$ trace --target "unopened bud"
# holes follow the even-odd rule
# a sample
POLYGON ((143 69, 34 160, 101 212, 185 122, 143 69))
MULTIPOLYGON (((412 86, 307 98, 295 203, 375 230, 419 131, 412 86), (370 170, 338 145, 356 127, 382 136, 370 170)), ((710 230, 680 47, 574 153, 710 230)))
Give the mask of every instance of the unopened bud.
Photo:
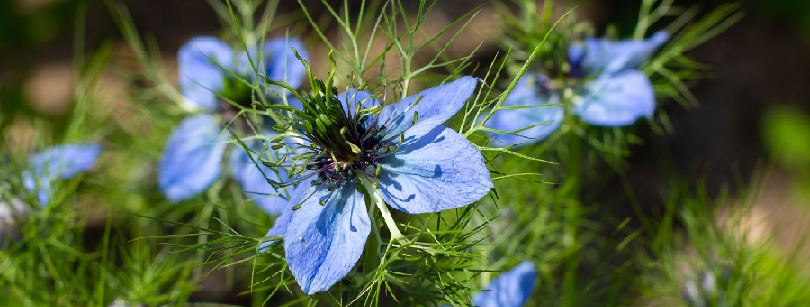
POLYGON ((362 152, 360 148, 358 146, 353 143, 347 141, 347 143, 350 147, 353 153, 354 152, 356 154, 360 154, 362 152))

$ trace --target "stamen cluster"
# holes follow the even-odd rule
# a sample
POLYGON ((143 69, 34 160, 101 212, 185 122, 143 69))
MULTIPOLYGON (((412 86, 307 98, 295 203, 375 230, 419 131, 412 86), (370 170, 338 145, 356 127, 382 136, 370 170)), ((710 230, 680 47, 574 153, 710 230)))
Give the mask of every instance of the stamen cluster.
POLYGON ((235 120, 237 121, 232 124, 247 130, 249 130, 248 124, 246 120, 237 116, 240 111, 240 107, 248 107, 252 105, 253 99, 253 88, 241 80, 235 78, 225 77, 223 89, 221 96, 218 100, 218 110, 222 117, 222 121, 226 123, 235 120))
MULTIPOLYGON (((335 71, 334 60, 332 69, 326 82, 312 76, 309 64, 298 57, 308 71, 312 94, 298 92, 282 82, 267 80, 270 84, 281 86, 292 92, 302 103, 301 110, 287 106, 265 106, 265 107, 285 110, 292 114, 287 124, 272 126, 276 131, 293 135, 302 142, 292 145, 292 149, 282 157, 280 161, 268 166, 281 166, 290 152, 294 152, 288 175, 294 180, 284 183, 269 182, 277 187, 288 186, 318 176, 311 184, 320 188, 325 186, 331 192, 349 182, 353 182, 359 173, 370 178, 379 178, 381 170, 378 160, 396 152, 403 141, 403 133, 388 135, 386 125, 400 116, 392 116, 379 123, 379 116, 383 109, 378 103, 366 107, 364 103, 375 100, 376 96, 360 99, 347 92, 345 97, 338 97, 338 89, 332 85, 335 71), (399 137, 399 143, 394 141, 399 137)), ((287 145, 283 143, 281 138, 276 138, 274 149, 279 149, 287 145)), ((419 119, 415 111, 411 126, 419 119)), ((410 107, 419 103, 417 99, 410 107)), ((320 202, 326 203, 329 197, 320 202)), ((297 209, 300 204, 292 208, 297 209)))
MULTIPOLYGON (((322 81, 315 79, 313 85, 317 88, 316 95, 304 97, 302 114, 296 123, 297 129, 310 144, 305 169, 313 172, 303 176, 302 180, 317 175, 318 179, 311 181, 312 185, 326 186, 330 192, 347 182, 353 181, 359 171, 370 177, 378 177, 379 169, 376 160, 396 151, 396 146, 389 146, 392 140, 383 139, 386 131, 385 126, 376 127, 376 116, 382 108, 378 105, 365 108, 362 101, 353 106, 349 102, 345 105, 336 97, 337 89, 333 87, 327 88, 322 81)), ((352 100, 350 96, 346 100, 352 100)))

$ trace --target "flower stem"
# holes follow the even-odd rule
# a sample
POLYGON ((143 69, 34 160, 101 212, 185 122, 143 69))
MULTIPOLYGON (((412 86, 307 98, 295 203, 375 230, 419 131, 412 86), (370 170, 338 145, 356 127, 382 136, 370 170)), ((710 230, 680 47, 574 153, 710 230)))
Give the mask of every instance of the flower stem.
POLYGON ((381 197, 381 193, 379 189, 379 179, 363 175, 357 177, 364 187, 373 201, 379 209, 384 220, 391 234, 391 239, 394 240, 400 241, 404 240, 404 237, 399 230, 391 215, 391 213, 381 197))

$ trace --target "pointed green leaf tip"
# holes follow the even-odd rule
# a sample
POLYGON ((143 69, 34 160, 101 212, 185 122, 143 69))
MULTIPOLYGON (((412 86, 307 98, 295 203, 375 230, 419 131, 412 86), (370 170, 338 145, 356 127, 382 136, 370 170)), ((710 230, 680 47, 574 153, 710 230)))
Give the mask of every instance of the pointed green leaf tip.
POLYGON ((355 144, 350 142, 346 142, 350 147, 353 153, 354 152, 356 154, 360 154, 362 152, 360 148, 356 145, 355 144))

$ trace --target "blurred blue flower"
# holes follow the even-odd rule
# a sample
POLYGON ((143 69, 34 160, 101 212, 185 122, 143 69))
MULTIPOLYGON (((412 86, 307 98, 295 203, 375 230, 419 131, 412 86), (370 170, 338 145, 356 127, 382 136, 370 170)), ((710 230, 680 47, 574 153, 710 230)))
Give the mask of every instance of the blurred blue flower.
POLYGON ((101 143, 90 143, 88 144, 63 144, 52 146, 41 152, 32 155, 29 159, 29 168, 23 171, 23 186, 30 191, 36 191, 40 205, 44 206, 48 205, 51 194, 51 185, 54 180, 66 180, 74 177, 79 173, 89 169, 93 167, 98 156, 102 149, 101 143))
MULTIPOLYGON (((389 205, 401 211, 413 214, 435 212, 464 206, 484 197, 493 187, 489 172, 478 149, 463 136, 442 124, 458 111, 476 88, 477 80, 471 77, 465 77, 453 82, 426 90, 393 104, 380 108, 380 103, 367 92, 351 90, 340 94, 328 109, 343 110, 331 113, 334 117, 328 122, 343 123, 321 130, 309 129, 311 137, 308 141, 318 147, 313 153, 316 157, 309 172, 296 179, 299 183, 291 194, 291 201, 267 235, 284 235, 283 245, 289 267, 304 292, 310 294, 327 290, 346 275, 356 265, 372 227, 364 200, 364 194, 358 191, 358 182, 379 177, 379 190, 368 193, 376 193, 389 205), (375 107, 362 110, 355 117, 350 110, 359 110, 362 105, 375 107), (376 108, 379 112, 364 112, 376 108), (323 139, 334 145, 323 144, 323 139)), ((271 242, 266 242, 260 249, 266 248, 271 242)))
MULTIPOLYGON (((227 147, 228 133, 223 133, 224 124, 233 118, 239 110, 220 96, 225 97, 242 106, 250 106, 253 100, 251 87, 233 77, 231 73, 242 76, 246 80, 251 81, 254 77, 250 62, 257 63, 259 73, 272 80, 284 80, 294 88, 299 88, 306 70, 294 55, 292 48, 296 49, 304 60, 309 56, 298 38, 280 38, 268 41, 262 45, 253 47, 249 52, 236 52, 226 43, 214 37, 195 37, 178 50, 178 72, 179 84, 186 103, 199 109, 202 113, 185 118, 170 135, 158 168, 158 179, 159 187, 169 200, 174 202, 192 198, 206 189, 220 176, 222 158, 227 147), (261 51, 261 60, 256 56, 261 51)), ((262 166, 263 175, 242 147, 234 146, 229 155, 229 167, 234 178, 238 181, 248 197, 252 197, 267 213, 278 214, 281 210, 280 204, 285 202, 276 197, 263 197, 277 192, 265 179, 265 174, 269 178, 278 177, 275 172, 262 166)), ((270 85, 269 99, 278 101, 289 92, 270 85)), ((245 142, 248 147, 258 153, 266 152, 259 140, 245 142)), ((291 105, 297 103, 290 98, 291 105)), ((240 124, 235 121, 232 126, 240 124)), ((270 128, 264 130, 269 134, 270 128)))
POLYGON ((482 291, 477 293, 472 300, 472 305, 480 307, 522 307, 530 296, 534 288, 538 275, 533 263, 529 261, 524 261, 508 271, 504 272, 494 279, 483 289, 488 291, 482 291))
POLYGON ((493 134, 493 138, 502 146, 521 144, 527 141, 540 141, 560 127, 566 107, 560 105, 563 97, 573 102, 572 111, 584 121, 592 125, 607 126, 631 125, 637 118, 652 115, 655 108, 655 99, 651 81, 638 68, 662 44, 668 40, 669 36, 666 32, 657 32, 649 39, 642 41, 627 41, 613 42, 603 39, 588 38, 581 44, 571 46, 568 51, 568 63, 571 72, 564 77, 574 80, 583 80, 584 84, 576 83, 571 87, 562 89, 550 78, 538 73, 526 73, 505 100, 501 107, 526 107, 515 109, 498 110, 485 125, 490 128, 510 132, 532 127, 516 133, 520 135, 506 134, 493 134))

